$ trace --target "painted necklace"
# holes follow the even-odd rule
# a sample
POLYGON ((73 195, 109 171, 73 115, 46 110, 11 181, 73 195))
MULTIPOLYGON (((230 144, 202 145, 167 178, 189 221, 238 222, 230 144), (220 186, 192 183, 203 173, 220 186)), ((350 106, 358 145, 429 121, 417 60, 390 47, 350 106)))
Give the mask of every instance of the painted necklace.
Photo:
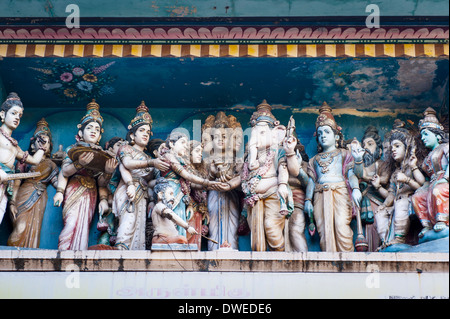
POLYGON ((12 145, 16 147, 17 145, 18 147, 18 142, 13 138, 5 133, 3 130, 3 129, 0 128, 0 133, 10 142, 11 142, 12 145))
POLYGON ((340 154, 340 150, 338 149, 328 153, 324 153, 318 154, 318 158, 316 160, 317 164, 320 166, 322 174, 326 174, 329 170, 329 167, 332 162, 337 155, 340 154))

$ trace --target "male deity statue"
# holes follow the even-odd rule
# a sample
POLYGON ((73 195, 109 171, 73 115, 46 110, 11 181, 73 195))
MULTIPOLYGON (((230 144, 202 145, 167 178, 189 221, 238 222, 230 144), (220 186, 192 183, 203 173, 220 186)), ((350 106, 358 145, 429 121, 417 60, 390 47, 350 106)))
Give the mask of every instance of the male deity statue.
POLYGON ((44 155, 46 141, 39 137, 36 145, 38 149, 36 151, 33 155, 30 155, 28 151, 23 151, 18 144, 18 142, 11 136, 14 130, 19 126, 24 109, 23 105, 20 98, 16 93, 12 92, 1 105, 0 116, 1 121, 0 132, 0 219, 0 225, 6 211, 8 196, 12 196, 13 182, 10 181, 11 177, 14 172, 14 164, 17 159, 22 164, 38 165, 41 161, 44 155))
POLYGON ((286 135, 286 129, 272 114, 270 105, 264 100, 250 118, 252 128, 248 150, 248 154, 242 173, 242 188, 244 192, 247 208, 249 225, 251 229, 251 245, 253 251, 265 251, 268 244, 270 250, 279 251, 285 251, 285 231, 286 217, 292 214, 293 208, 292 194, 288 185, 289 174, 285 151, 281 145, 286 135))
MULTIPOLYGON (((364 133, 362 140, 362 148, 364 152, 362 159, 363 168, 359 170, 355 170, 356 175, 360 178, 360 188, 362 192, 361 213, 361 218, 366 224, 366 235, 369 240, 369 250, 374 251, 379 245, 379 238, 376 229, 376 224, 374 214, 378 207, 383 204, 384 200, 387 196, 387 191, 385 191, 389 184, 390 175, 385 161, 382 161, 383 143, 377 129, 373 126, 369 126, 364 133)), ((360 163, 355 160, 355 166, 360 163)))
POLYGON ((177 214, 172 210, 175 200, 175 193, 172 184, 164 178, 158 178, 153 192, 157 195, 157 203, 153 209, 151 217, 152 219, 154 230, 152 242, 154 244, 187 244, 188 242, 186 236, 180 235, 176 227, 177 226, 184 228, 187 234, 198 235, 198 232, 177 214))
POLYGON ((316 135, 318 146, 318 154, 309 160, 308 170, 309 180, 306 192, 305 209, 309 216, 314 218, 320 238, 320 246, 322 251, 337 252, 349 252, 354 251, 353 232, 350 226, 353 209, 358 208, 361 200, 361 193, 359 188, 358 179, 354 172, 354 160, 351 152, 343 147, 343 135, 333 116, 331 108, 325 102, 319 109, 320 113, 316 122, 316 135))

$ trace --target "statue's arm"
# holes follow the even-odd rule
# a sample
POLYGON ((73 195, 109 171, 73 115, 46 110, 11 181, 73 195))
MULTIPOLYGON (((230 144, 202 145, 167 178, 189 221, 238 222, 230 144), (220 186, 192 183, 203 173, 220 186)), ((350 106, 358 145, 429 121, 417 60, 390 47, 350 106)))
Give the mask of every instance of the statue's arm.
POLYGON ((28 152, 23 152, 21 148, 17 146, 17 150, 16 159, 21 160, 22 160, 26 163, 32 165, 36 165, 40 163, 42 159, 44 154, 44 150, 40 149, 33 155, 28 154, 28 152))

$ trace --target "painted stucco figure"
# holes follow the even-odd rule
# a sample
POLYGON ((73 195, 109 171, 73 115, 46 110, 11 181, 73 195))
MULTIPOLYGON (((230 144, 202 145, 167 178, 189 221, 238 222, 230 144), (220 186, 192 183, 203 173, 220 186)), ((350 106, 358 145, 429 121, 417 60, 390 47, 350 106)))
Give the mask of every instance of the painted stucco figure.
POLYGON ((14 182, 7 176, 14 173, 14 167, 16 159, 23 164, 38 165, 41 161, 44 155, 45 151, 44 145, 46 142, 40 138, 37 144, 38 148, 32 156, 28 151, 24 151, 18 146, 18 142, 11 136, 15 129, 19 126, 24 109, 23 105, 19 97, 16 93, 10 93, 6 99, 1 105, 0 116, 2 123, 0 129, 0 224, 2 221, 7 207, 8 197, 12 196, 14 182))
MULTIPOLYGON (((449 143, 443 128, 436 117, 436 113, 432 108, 428 108, 424 113, 424 117, 419 123, 419 127, 422 141, 427 148, 431 150, 423 162, 421 167, 429 179, 423 186, 418 189, 412 197, 412 202, 415 213, 419 218, 423 228, 419 235, 421 239, 428 231, 441 232, 445 229, 448 229, 449 219, 449 143)), ((420 172, 416 166, 411 168, 420 172)))
MULTIPOLYGON (((196 230, 197 234, 187 234, 188 243, 192 244, 196 244, 199 251, 201 248, 201 234, 206 235, 207 233, 207 226, 209 222, 208 203, 208 191, 202 188, 198 189, 195 188, 196 185, 191 183, 190 201, 187 208, 187 216, 191 216, 187 223, 196 230)), ((206 169, 205 164, 202 159, 203 151, 203 146, 201 142, 192 139, 189 144, 189 161, 186 168, 189 172, 202 178, 208 178, 208 173, 206 169)))
POLYGON ((87 250, 89 243, 89 233, 92 220, 96 207, 98 198, 99 198, 98 209, 100 215, 109 210, 107 184, 117 165, 117 161, 113 158, 107 160, 103 167, 99 167, 93 168, 91 164, 95 162, 96 154, 104 154, 102 148, 99 144, 103 131, 103 119, 99 111, 99 105, 93 100, 87 106, 87 112, 78 125, 78 132, 76 136, 77 142, 67 148, 66 152, 68 155, 63 162, 58 179, 57 191, 54 197, 54 205, 57 206, 63 205, 63 220, 64 226, 59 237, 58 250, 87 250), (75 161, 69 157, 69 153, 78 149, 84 150, 75 161))
POLYGON ((173 210, 173 206, 175 202, 176 195, 173 187, 173 183, 170 183, 166 178, 158 178, 154 190, 157 197, 157 202, 152 212, 152 219, 154 230, 152 242, 154 244, 189 244, 186 236, 179 234, 178 227, 185 229, 185 232, 191 236, 198 235, 198 232, 177 214, 173 210))
POLYGON ((387 155, 387 168, 391 176, 386 198, 381 206, 380 205, 375 213, 377 224, 377 229, 382 243, 380 249, 396 244, 405 244, 410 227, 411 198, 414 193, 425 181, 423 175, 416 169, 418 160, 415 154, 416 146, 414 142, 414 137, 406 128, 398 128, 391 131, 389 138, 391 147, 387 155))
POLYGON ((291 116, 287 130, 286 138, 283 144, 284 149, 286 153, 287 165, 289 173, 289 179, 288 183, 291 190, 294 206, 293 212, 288 221, 287 236, 285 236, 286 240, 286 251, 303 252, 309 251, 308 249, 305 232, 306 220, 304 210, 305 191, 308 183, 307 166, 309 158, 305 151, 305 149, 298 138, 295 131, 295 120, 291 116))
MULTIPOLYGON (((159 155, 163 161, 169 165, 169 169, 163 169, 160 176, 166 178, 170 183, 175 194, 175 199, 172 210, 185 222, 191 218, 191 216, 186 214, 193 212, 191 211, 187 211, 187 205, 189 204, 190 200, 191 187, 198 189, 213 189, 219 182, 214 182, 190 172, 187 167, 187 159, 189 148, 189 141, 187 136, 183 133, 175 131, 169 135, 164 144, 164 147, 160 150, 159 155)), ((186 236, 186 230, 182 227, 178 225, 177 228, 180 236, 186 236)))
POLYGON ((369 251, 375 251, 381 243, 376 228, 377 227, 376 218, 374 213, 380 205, 382 205, 387 195, 387 190, 389 183, 390 175, 385 161, 382 160, 383 150, 383 144, 377 128, 369 126, 365 131, 361 141, 364 152, 363 159, 363 166, 362 170, 355 170, 356 175, 360 178, 360 188, 362 193, 361 212, 361 218, 365 225, 365 231, 369 246, 369 251))
POLYGON ((146 224, 148 200, 148 183, 154 176, 154 168, 165 170, 170 166, 159 159, 152 159, 145 152, 147 146, 152 135, 152 126, 153 122, 144 101, 137 107, 135 117, 132 119, 128 127, 127 139, 128 143, 120 147, 119 152, 119 168, 121 175, 121 180, 114 194, 113 208, 113 212, 119 221, 117 231, 117 235, 115 247, 124 250, 146 250, 146 224))
POLYGON ((59 170, 56 164, 50 158, 52 147, 52 137, 48 123, 42 118, 37 124, 36 129, 30 141, 30 146, 28 151, 32 156, 42 146, 45 152, 43 158, 37 165, 33 165, 17 162, 16 165, 16 170, 22 173, 33 172, 41 172, 40 176, 22 181, 16 180, 14 184, 14 191, 10 203, 10 209, 13 222, 13 230, 8 240, 8 246, 24 247, 31 248, 39 248, 42 223, 47 203, 47 188, 51 183, 56 189, 59 170))
POLYGON ((211 190, 208 192, 209 230, 209 237, 220 243, 218 245, 211 241, 208 242, 208 250, 214 250, 219 249, 221 245, 231 246, 232 249, 238 249, 238 233, 239 219, 241 212, 241 199, 239 191, 237 189, 240 185, 240 174, 243 164, 241 159, 237 155, 242 145, 243 134, 241 126, 234 116, 230 115, 227 116, 224 112, 218 112, 215 116, 211 115, 207 118, 202 128, 202 139, 206 145, 205 148, 208 153, 206 157, 206 166, 208 173, 208 178, 213 181, 220 183, 218 190, 211 190))
POLYGON ((271 111, 271 106, 264 100, 253 114, 250 120, 252 129, 248 149, 248 154, 241 174, 243 191, 245 196, 245 202, 247 206, 248 220, 251 231, 251 247, 253 251, 264 251, 268 248, 274 251, 285 251, 285 229, 287 218, 293 213, 293 205, 292 194, 288 184, 289 174, 286 159, 286 154, 283 148, 282 143, 286 135, 286 127, 280 124, 271 111))
POLYGON ((320 238, 320 247, 322 251, 333 252, 349 252, 354 251, 353 232, 350 226, 354 210, 358 209, 361 201, 361 193, 359 188, 358 179, 354 172, 354 161, 352 153, 343 147, 343 135, 332 114, 332 110, 325 102, 319 109, 320 113, 316 121, 316 135, 319 153, 309 160, 308 170, 309 180, 306 193, 305 210, 315 222, 320 238))
MULTIPOLYGON (((120 168, 117 166, 109 181, 107 186, 108 194, 108 204, 111 209, 103 214, 104 215, 99 215, 99 219, 97 224, 97 228, 101 233, 98 239, 97 243, 100 245, 109 245, 114 246, 116 242, 117 234, 117 226, 118 221, 116 217, 113 213, 112 207, 113 203, 114 194, 118 186, 121 179, 120 168)), ((117 161, 119 157, 119 150, 122 145, 126 143, 125 139, 118 137, 112 137, 105 145, 105 149, 115 155, 117 161)))

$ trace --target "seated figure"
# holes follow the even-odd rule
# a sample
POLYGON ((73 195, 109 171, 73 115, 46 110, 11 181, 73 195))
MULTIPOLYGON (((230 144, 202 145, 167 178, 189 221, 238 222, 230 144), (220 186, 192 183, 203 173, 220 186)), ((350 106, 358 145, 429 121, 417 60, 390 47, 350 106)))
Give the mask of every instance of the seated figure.
POLYGON ((159 178, 154 188, 154 192, 157 196, 157 203, 153 209, 151 217, 152 219, 154 230, 152 244, 188 244, 186 236, 180 235, 175 226, 179 226, 185 229, 187 233, 194 235, 198 235, 197 231, 192 227, 172 210, 175 199, 175 194, 172 185, 164 178, 159 178))

